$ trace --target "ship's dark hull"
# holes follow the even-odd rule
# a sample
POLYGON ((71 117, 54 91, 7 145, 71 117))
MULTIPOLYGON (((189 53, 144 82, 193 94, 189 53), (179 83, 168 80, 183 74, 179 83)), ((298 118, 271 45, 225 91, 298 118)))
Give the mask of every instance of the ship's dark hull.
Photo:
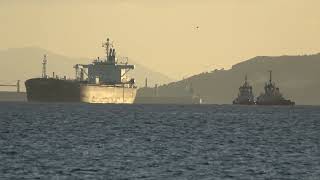
POLYGON ((259 105, 284 105, 289 106, 287 105, 291 106, 290 105, 292 106, 295 105, 295 102, 293 102, 289 100, 283 100, 279 101, 257 101, 256 104, 259 105))
POLYGON ((255 102, 253 101, 248 101, 250 100, 244 101, 235 101, 237 100, 233 101, 233 104, 236 105, 255 105, 255 102))
POLYGON ((91 84, 83 83, 78 81, 68 80, 49 78, 33 78, 35 79, 30 79, 25 82, 26 89, 27 93, 27 100, 30 102, 73 102, 96 103, 104 103, 123 104, 121 103, 131 104, 134 102, 136 95, 136 87, 127 87, 120 85, 103 85, 91 84))
POLYGON ((79 82, 69 80, 65 80, 50 78, 33 78, 35 79, 30 79, 25 82, 26 89, 27 93, 27 100, 30 102, 79 102, 80 100, 80 86, 79 82))
POLYGON ((137 96, 134 103, 139 104, 201 104, 201 99, 197 97, 162 97, 152 96, 154 97, 149 97, 137 96))

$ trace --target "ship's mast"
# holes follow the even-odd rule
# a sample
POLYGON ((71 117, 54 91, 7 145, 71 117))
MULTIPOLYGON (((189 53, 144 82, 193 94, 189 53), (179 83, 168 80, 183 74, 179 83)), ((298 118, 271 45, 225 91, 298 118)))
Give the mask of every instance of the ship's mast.
POLYGON ((271 70, 269 71, 270 75, 270 80, 269 78, 270 85, 272 82, 272 71, 271 70))
POLYGON ((47 76, 46 72, 47 58, 46 53, 43 58, 42 66, 43 64, 42 71, 42 78, 46 78, 47 76))
POLYGON ((148 80, 146 76, 145 81, 145 88, 149 87, 148 86, 148 80))
POLYGON ((106 53, 106 60, 108 61, 109 56, 110 52, 110 48, 112 47, 112 43, 110 43, 110 39, 108 37, 107 40, 105 43, 103 43, 102 47, 105 47, 106 53))
POLYGON ((20 93, 20 80, 18 80, 16 85, 17 87, 17 92, 20 93))

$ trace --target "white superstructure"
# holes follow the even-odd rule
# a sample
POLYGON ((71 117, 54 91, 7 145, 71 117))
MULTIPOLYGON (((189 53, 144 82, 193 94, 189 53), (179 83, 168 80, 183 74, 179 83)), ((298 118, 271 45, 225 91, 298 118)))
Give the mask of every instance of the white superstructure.
POLYGON ((106 48, 106 55, 105 59, 98 58, 91 64, 86 65, 80 64, 75 65, 74 67, 76 70, 76 79, 80 81, 86 82, 89 84, 94 84, 115 85, 125 85, 134 86, 134 79, 128 79, 127 74, 131 69, 134 69, 134 65, 130 65, 126 62, 118 62, 116 56, 116 52, 109 40, 107 38, 107 42, 102 45, 106 48))

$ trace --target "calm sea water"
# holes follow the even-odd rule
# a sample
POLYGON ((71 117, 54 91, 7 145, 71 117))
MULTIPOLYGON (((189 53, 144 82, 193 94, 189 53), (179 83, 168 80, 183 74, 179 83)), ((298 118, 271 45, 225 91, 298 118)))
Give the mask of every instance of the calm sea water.
POLYGON ((320 107, 305 106, 287 107, 257 107, 222 105, 183 106, 175 105, 101 105, 79 104, 40 104, 18 103, 0 103, 0 179, 148 179, 244 179, 305 179, 320 180, 320 107))

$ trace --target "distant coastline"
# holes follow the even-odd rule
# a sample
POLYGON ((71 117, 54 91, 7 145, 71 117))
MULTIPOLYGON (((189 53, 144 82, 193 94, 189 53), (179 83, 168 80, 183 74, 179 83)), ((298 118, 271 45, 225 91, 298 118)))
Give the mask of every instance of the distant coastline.
MULTIPOLYGON (((252 93, 256 96, 259 96, 263 90, 265 83, 269 78, 268 75, 268 71, 272 70, 274 74, 274 80, 281 90, 285 97, 294 101, 299 105, 320 105, 320 95, 319 97, 320 87, 319 73, 320 65, 320 53, 312 55, 282 56, 258 56, 248 60, 239 63, 232 66, 232 68, 227 70, 223 69, 218 70, 218 69, 194 75, 182 80, 158 86, 157 89, 158 96, 171 97, 181 96, 181 93, 188 87, 192 87, 194 93, 200 96, 205 104, 231 104, 237 93, 239 87, 243 81, 244 76, 248 74, 248 80, 254 88, 252 93)), ((154 87, 150 91, 154 92, 154 87)))
MULTIPOLYGON (((271 70, 274 72, 274 79, 286 98, 295 101, 297 105, 320 105, 320 98, 319 94, 320 88, 319 72, 320 66, 320 53, 312 55, 282 56, 258 56, 234 65, 229 70, 221 69, 216 69, 209 72, 205 72, 180 80, 167 83, 162 83, 165 81, 158 81, 158 78, 153 79, 147 71, 143 71, 143 75, 138 75, 140 78, 140 87, 143 87, 142 77, 148 77, 148 82, 147 86, 151 94, 155 91, 154 84, 158 84, 156 91, 158 97, 179 97, 183 96, 187 89, 192 89, 193 93, 201 98, 203 103, 208 104, 231 104, 237 93, 239 87, 243 81, 243 77, 247 74, 248 76, 248 80, 254 88, 253 92, 256 97, 260 95, 266 82, 269 78, 267 72, 271 70), (150 79, 154 80, 154 83, 149 83, 150 79)), ((26 101, 26 96, 24 93, 20 94, 13 92, 0 92, 0 101, 26 101)), ((23 73, 25 77, 33 77, 34 75, 27 70, 17 69, 16 71, 23 73)), ((13 79, 20 79, 23 84, 22 76, 17 74, 13 79)), ((35 67, 40 66, 38 62, 33 62, 35 67)), ((147 92, 142 92, 142 96, 151 96, 145 93, 147 92)), ((10 72, 3 72, 3 77, 10 72)), ((15 63, 10 66, 15 67, 15 63)), ((22 91, 24 90, 24 86, 22 86, 22 91)))
POLYGON ((14 92, 4 91, 0 91, 0 102, 25 102, 27 101, 26 94, 25 92, 14 92))

